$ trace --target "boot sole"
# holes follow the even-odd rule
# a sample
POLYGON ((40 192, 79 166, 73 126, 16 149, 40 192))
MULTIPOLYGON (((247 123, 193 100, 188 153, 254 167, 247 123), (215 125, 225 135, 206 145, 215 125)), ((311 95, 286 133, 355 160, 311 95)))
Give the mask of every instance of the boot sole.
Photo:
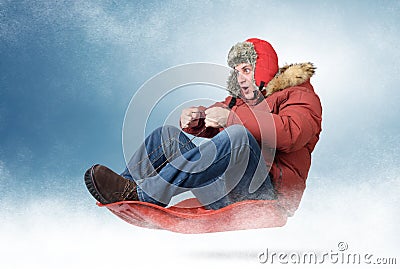
POLYGON ((84 176, 85 184, 88 190, 94 198, 102 204, 109 204, 110 202, 108 201, 103 197, 102 196, 98 190, 94 181, 94 168, 98 165, 94 165, 86 171, 84 176))

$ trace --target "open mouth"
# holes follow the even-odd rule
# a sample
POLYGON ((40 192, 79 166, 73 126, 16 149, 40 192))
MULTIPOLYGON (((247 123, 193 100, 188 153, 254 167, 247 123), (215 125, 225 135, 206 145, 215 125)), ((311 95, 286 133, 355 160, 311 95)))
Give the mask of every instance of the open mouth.
POLYGON ((244 93, 248 93, 249 91, 249 89, 248 91, 249 87, 241 87, 241 88, 243 92, 244 93))

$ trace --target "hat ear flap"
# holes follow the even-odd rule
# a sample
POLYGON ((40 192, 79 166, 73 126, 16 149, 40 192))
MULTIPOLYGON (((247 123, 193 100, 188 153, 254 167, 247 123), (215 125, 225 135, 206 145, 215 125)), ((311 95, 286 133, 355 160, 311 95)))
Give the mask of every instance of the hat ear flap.
POLYGON ((237 80, 237 73, 234 71, 236 70, 231 70, 230 74, 227 80, 227 89, 230 94, 234 97, 239 97, 240 91, 240 87, 237 80))

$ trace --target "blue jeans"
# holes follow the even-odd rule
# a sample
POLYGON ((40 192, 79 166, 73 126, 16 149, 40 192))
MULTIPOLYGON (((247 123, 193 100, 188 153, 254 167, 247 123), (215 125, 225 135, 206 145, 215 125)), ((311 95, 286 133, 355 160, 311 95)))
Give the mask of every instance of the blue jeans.
POLYGON ((125 170, 121 175, 126 178, 133 180, 138 184, 137 191, 140 200, 163 206, 167 206, 173 196, 190 190, 206 208, 217 209, 242 200, 266 200, 277 199, 272 183, 271 178, 257 142, 250 132, 241 125, 234 125, 224 129, 210 140, 197 146, 178 128, 171 126, 164 126, 157 129, 152 132, 138 150, 134 153, 125 170))

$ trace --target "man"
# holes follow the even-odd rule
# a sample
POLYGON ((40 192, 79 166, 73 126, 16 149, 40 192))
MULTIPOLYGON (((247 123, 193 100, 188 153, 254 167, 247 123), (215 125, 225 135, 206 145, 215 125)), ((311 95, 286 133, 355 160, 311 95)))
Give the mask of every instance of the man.
POLYGON ((211 139, 199 146, 194 145, 191 141, 180 129, 170 126, 161 127, 152 132, 130 160, 125 171, 120 176, 102 165, 95 165, 85 172, 85 182, 90 193, 100 202, 105 204, 126 200, 138 200, 167 206, 173 196, 190 189, 203 205, 211 209, 217 209, 242 200, 276 200, 288 214, 292 215, 298 206, 305 188, 305 183, 311 163, 311 153, 320 137, 322 108, 319 99, 309 81, 315 69, 311 63, 288 65, 278 69, 278 58, 274 49, 269 43, 263 40, 252 38, 234 45, 228 55, 228 65, 233 68, 228 80, 228 90, 230 94, 223 102, 219 102, 208 108, 202 107, 192 107, 183 110, 180 119, 180 127, 186 133, 211 139))

